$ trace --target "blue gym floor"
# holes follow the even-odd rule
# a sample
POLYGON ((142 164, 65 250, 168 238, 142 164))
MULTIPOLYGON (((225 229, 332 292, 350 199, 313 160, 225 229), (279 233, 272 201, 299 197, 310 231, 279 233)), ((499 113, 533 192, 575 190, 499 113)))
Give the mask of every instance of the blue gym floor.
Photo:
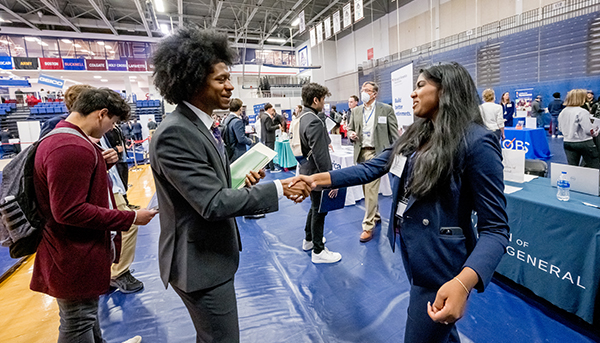
MULTIPOLYGON (((279 211, 257 220, 238 219, 243 248, 235 281, 237 293, 241 342, 403 342, 409 286, 399 253, 392 253, 388 242, 378 224, 374 239, 366 244, 358 242, 364 208, 362 202, 328 214, 325 227, 328 249, 342 253, 342 262, 330 265, 315 265, 310 262, 310 253, 301 250, 305 218, 310 202, 296 204, 282 198, 279 211)), ((195 332, 184 305, 172 289, 165 290, 158 275, 157 252, 159 232, 158 216, 147 226, 140 228, 135 262, 132 266, 135 276, 144 282, 146 288, 138 293, 126 295, 114 292, 100 299, 100 319, 105 338, 111 343, 120 342, 135 335, 141 335, 145 342, 194 342, 195 332)), ((484 293, 471 295, 467 312, 464 318, 457 323, 463 342, 550 342, 563 343, 596 342, 600 340, 582 328, 564 320, 554 312, 529 300, 525 301, 493 282, 484 293)), ((385 219, 390 208, 391 198, 380 196, 380 209, 385 219)), ((267 174, 267 179, 291 177, 294 173, 267 174)))

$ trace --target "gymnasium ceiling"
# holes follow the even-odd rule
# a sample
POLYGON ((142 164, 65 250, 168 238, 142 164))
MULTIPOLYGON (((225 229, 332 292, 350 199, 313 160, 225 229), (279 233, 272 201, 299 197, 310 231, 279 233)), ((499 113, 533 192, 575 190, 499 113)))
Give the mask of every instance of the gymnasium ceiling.
MULTIPOLYGON (((303 10, 307 29, 318 23, 342 8, 349 0, 0 0, 0 33, 20 33, 32 35, 64 34, 68 36, 77 35, 84 39, 86 35, 111 35, 120 40, 135 38, 149 40, 158 39, 165 35, 164 31, 181 25, 193 23, 201 27, 212 28, 227 33, 231 41, 242 44, 290 45, 290 34, 295 44, 308 40, 308 30, 298 35, 298 26, 291 25, 303 10), (158 11, 161 2, 165 11, 158 11)), ((396 3, 389 0, 364 0, 364 19, 353 26, 355 30, 383 16, 396 8, 396 3)), ((344 36, 353 30, 345 29, 337 37, 344 36)), ((401 6, 412 0, 397 0, 401 6)))

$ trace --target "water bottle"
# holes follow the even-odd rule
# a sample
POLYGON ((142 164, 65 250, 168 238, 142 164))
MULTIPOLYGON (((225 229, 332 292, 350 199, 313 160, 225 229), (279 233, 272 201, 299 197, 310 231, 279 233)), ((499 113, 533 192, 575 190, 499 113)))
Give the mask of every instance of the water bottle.
POLYGON ((569 179, 566 172, 564 171, 563 170, 557 182, 557 199, 561 201, 569 201, 570 197, 570 184, 569 179))

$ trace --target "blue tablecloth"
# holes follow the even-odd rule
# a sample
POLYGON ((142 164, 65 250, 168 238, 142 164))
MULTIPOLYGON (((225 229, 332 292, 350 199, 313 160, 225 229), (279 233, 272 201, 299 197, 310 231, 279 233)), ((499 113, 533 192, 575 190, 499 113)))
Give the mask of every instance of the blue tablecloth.
POLYGON ((543 128, 530 129, 526 128, 521 129, 509 128, 505 128, 505 139, 502 143, 502 149, 526 150, 525 159, 535 159, 548 160, 551 156, 550 150, 545 131, 543 128))
POLYGON ((291 149, 289 140, 282 141, 275 141, 275 150, 277 153, 273 160, 273 163, 277 164, 283 168, 291 168, 297 166, 297 161, 291 149))
POLYGON ((551 187, 549 178, 539 178, 523 184, 506 183, 523 189, 512 194, 507 194, 507 209, 511 235, 511 239, 507 251, 496 271, 507 277, 557 306, 580 317, 590 323, 600 321, 599 317, 594 318, 594 311, 599 312, 600 300, 599 286, 600 280, 600 210, 583 205, 583 201, 600 206, 600 198, 571 191, 570 201, 562 202, 556 199, 556 188, 551 187))

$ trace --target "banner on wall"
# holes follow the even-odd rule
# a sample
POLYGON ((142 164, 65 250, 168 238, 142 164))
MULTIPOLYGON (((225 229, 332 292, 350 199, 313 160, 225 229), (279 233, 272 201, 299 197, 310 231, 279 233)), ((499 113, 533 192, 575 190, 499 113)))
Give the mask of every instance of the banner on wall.
POLYGON ((367 56, 368 60, 372 60, 374 57, 374 48, 371 48, 367 50, 367 56))
POLYGON ((12 60, 10 56, 0 56, 0 69, 13 69, 13 67, 12 60))
POLYGON ((92 71, 106 71, 107 69, 107 62, 106 60, 96 59, 89 59, 85 60, 86 65, 86 69, 92 71))
POLYGON ((340 12, 338 11, 336 11, 333 15, 333 33, 336 34, 340 32, 341 30, 340 16, 340 12))
POLYGON ((129 71, 147 71, 146 59, 128 59, 127 62, 129 71))
POLYGON ((306 28, 305 19, 305 13, 303 10, 299 15, 299 33, 303 33, 304 32, 306 28))
POLYGON ((37 70, 39 66, 37 58, 19 57, 14 57, 14 63, 15 69, 33 69, 37 70))
POLYGON ((7 87, 31 87, 29 80, 25 79, 16 79, 4 78, 0 78, 0 86, 7 87))
POLYGON ((533 93, 533 88, 524 89, 516 90, 516 112, 515 117, 520 117, 518 118, 526 117, 531 110, 532 97, 533 93))
POLYGON ((258 115, 260 114, 260 110, 264 109, 264 105, 266 105, 266 103, 262 103, 260 104, 255 104, 253 107, 253 113, 249 113, 248 115, 249 119, 249 123, 256 123, 257 121, 258 115))
POLYGON ((357 22, 364 18, 363 9, 363 0, 354 0, 354 6, 355 22, 357 22))
POLYGON ((40 69, 45 70, 62 70, 63 68, 63 62, 61 58, 39 58, 40 65, 40 69))
POLYGON ((414 122, 412 104, 412 99, 410 96, 413 90, 413 64, 411 63, 391 73, 391 78, 393 102, 394 111, 397 117, 399 127, 402 126, 410 125, 414 122))
POLYGON ((318 44, 322 43, 323 39, 323 23, 321 22, 317 24, 316 29, 317 42, 318 44))
POLYGON ((109 71, 127 71, 127 60, 125 59, 121 59, 119 60, 107 60, 108 68, 109 71))
POLYGON ((61 79, 55 78, 45 75, 40 74, 38 79, 38 83, 47 85, 58 88, 63 88, 65 81, 61 79))
POLYGON ((309 63, 308 58, 308 51, 307 46, 305 46, 298 51, 299 65, 304 67, 308 67, 309 63))
POLYGON ((343 28, 345 29, 348 27, 352 24, 351 13, 351 3, 347 3, 343 8, 343 28))
POLYGON ((85 60, 83 59, 65 59, 67 58, 63 59, 63 64, 64 70, 84 70, 86 69, 85 64, 85 60))
POLYGON ((331 18, 329 17, 324 20, 324 27, 325 39, 329 39, 330 38, 332 34, 331 29, 331 18))
POLYGON ((310 43, 311 47, 313 47, 317 44, 316 39, 316 31, 314 27, 309 30, 310 36, 310 43))

